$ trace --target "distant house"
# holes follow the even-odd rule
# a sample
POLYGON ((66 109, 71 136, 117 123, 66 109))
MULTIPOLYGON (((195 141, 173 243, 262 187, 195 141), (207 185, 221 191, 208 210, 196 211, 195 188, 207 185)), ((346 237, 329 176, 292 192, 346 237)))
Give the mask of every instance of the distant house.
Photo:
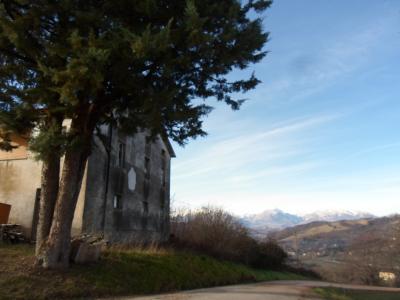
MULTIPOLYGON (((148 140, 145 130, 134 135, 125 135, 112 128, 103 125, 102 132, 109 140, 104 143, 97 137, 93 136, 93 149, 87 164, 73 222, 72 233, 76 235, 83 233, 104 235, 107 240, 114 242, 151 241, 162 241, 167 239, 169 234, 170 190, 170 161, 175 154, 167 138, 158 137, 154 140, 148 140)), ((40 194, 41 163, 34 160, 29 150, 25 139, 13 136, 12 141, 19 147, 11 152, 0 151, 0 202, 12 205, 10 214, 9 223, 21 224, 28 237, 35 239, 37 225, 40 194)))
POLYGON ((384 281, 386 282, 389 281, 395 281, 396 279, 396 275, 394 273, 390 272, 385 272, 381 271, 380 273, 379 271, 379 278, 384 281))

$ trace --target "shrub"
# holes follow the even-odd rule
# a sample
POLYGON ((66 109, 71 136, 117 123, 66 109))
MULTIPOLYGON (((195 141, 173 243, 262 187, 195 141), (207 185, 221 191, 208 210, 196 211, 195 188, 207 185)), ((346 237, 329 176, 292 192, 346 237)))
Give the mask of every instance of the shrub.
POLYGON ((260 268, 276 268, 282 265, 287 256, 283 249, 273 241, 259 242, 252 238, 247 228, 235 217, 220 208, 205 207, 197 211, 182 211, 173 215, 171 222, 171 233, 172 241, 176 246, 200 252, 221 259, 229 260, 242 263, 260 268))
POLYGON ((252 265, 262 268, 276 268, 280 267, 287 258, 287 254, 274 240, 269 240, 264 242, 258 243, 257 256, 252 265))

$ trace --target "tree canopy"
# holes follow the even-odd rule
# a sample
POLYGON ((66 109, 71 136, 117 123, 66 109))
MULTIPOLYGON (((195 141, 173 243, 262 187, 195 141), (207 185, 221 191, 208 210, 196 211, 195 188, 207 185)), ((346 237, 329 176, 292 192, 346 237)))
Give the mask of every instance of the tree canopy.
POLYGON ((260 14, 272 4, 270 0, 248 0, 244 3, 238 0, 174 0, 0 0, 0 149, 11 150, 10 136, 15 133, 30 135, 30 147, 42 161, 42 187, 38 233, 43 241, 38 242, 37 255, 39 263, 46 267, 67 267, 69 262, 70 237, 72 221, 93 136, 97 127, 107 123, 130 134, 141 128, 149 129, 152 135, 164 134, 183 145, 188 139, 203 135, 202 120, 213 108, 204 100, 211 98, 224 102, 233 109, 238 109, 243 101, 232 96, 253 89, 260 81, 254 76, 229 82, 227 75, 234 69, 244 69, 261 60, 267 53, 262 49, 269 36, 263 29, 260 14), (64 119, 71 119, 70 130, 64 131, 61 127, 64 119), (64 154, 63 167, 60 175, 60 158, 64 154))
MULTIPOLYGON (((225 76, 235 68, 243 69, 263 58, 265 53, 262 48, 269 35, 263 31, 260 18, 249 19, 249 13, 253 10, 260 13, 272 3, 264 0, 252 1, 242 4, 238 1, 157 1, 153 0, 131 1, 66 1, 28 1, 2 0, 0 10, 0 121, 4 124, 20 130, 36 121, 39 111, 45 114, 58 114, 71 118, 79 111, 90 111, 92 122, 118 122, 119 126, 127 130, 133 130, 139 126, 149 128, 156 132, 165 132, 178 143, 184 143, 188 138, 204 134, 201 118, 212 109, 204 103, 193 104, 192 99, 214 97, 220 101, 224 101, 234 109, 238 109, 242 101, 233 99, 231 93, 246 91, 255 87, 258 81, 254 76, 230 83, 225 76)), ((38 145, 38 152, 44 149, 38 145)))

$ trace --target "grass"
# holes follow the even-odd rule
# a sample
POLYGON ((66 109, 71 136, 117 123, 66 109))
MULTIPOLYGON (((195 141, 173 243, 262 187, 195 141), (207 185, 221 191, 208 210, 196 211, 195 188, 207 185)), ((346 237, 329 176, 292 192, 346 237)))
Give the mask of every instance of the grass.
POLYGON ((369 291, 363 290, 356 290, 333 288, 313 288, 314 292, 323 297, 327 300, 400 300, 400 293, 392 292, 369 291))
POLYGON ((43 270, 33 267, 34 258, 32 246, 24 245, 9 246, 0 245, 0 299, 45 299, 88 298, 129 295, 150 294, 238 283, 286 279, 304 279, 304 277, 291 273, 252 269, 246 266, 218 260, 205 256, 170 250, 147 251, 143 250, 110 250, 104 253, 100 262, 96 264, 83 266, 74 265, 67 271, 59 272, 48 270, 43 270))

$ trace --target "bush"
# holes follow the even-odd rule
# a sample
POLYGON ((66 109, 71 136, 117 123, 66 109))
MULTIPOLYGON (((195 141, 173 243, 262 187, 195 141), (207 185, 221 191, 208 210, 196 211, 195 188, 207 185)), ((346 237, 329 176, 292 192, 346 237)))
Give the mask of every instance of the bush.
POLYGON ((269 241, 258 243, 257 255, 258 254, 252 265, 262 268, 276 268, 280 267, 287 258, 287 254, 276 242, 272 240, 267 240, 269 241))
POLYGON ((252 238, 247 228, 237 219, 222 209, 210 207, 205 207, 198 211, 184 211, 176 214, 172 217, 171 224, 171 233, 172 241, 176 246, 200 252, 221 259, 229 260, 242 263, 259 268, 279 268, 283 263, 287 256, 283 249, 273 241, 259 242, 252 238))

